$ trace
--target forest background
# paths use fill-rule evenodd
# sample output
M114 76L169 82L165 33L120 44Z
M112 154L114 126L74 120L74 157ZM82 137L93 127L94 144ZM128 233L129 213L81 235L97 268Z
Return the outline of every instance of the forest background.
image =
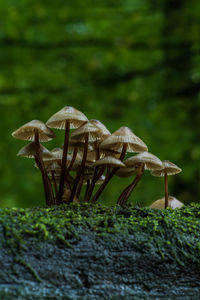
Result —
M44 200L41 177L38 171L33 166L33 160L16 157L16 153L27 143L12 138L11 133L25 123L33 119L38 119L46 122L49 117L66 105L72 106L83 112L90 119L98 119L106 125L112 133L121 126L127 126L148 145L149 151L158 156L161 160L168 159L182 168L183 172L170 178L169 186L170 194L175 196L186 204L199 201L200 192L200 75L200 1L196 0L100 0L59 0L55 1L21 0L0 0L0 109L1 117L0 136L0 207L27 207L44 204ZM144 177L137 187L131 201L146 206L164 195L163 179L153 177L146 171ZM132 180L115 177L105 191L100 201L106 204L114 204L122 189ZM57 140L44 144L50 149L63 143L63 131L56 130Z

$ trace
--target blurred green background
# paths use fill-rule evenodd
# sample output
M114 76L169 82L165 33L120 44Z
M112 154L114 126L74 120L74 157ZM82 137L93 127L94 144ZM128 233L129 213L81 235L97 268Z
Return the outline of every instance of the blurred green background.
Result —
M45 205L40 175L33 165L33 160L15 157L18 150L26 144L22 141L12 139L11 133L25 123L33 119L38 119L46 122L49 117L66 105L73 106L85 113L88 118L100 119L112 132L122 126L127 126L147 144L150 151L161 159L168 159L182 168L184 172L169 178L169 192L185 203L199 200L200 190L200 93L200 0L194 0L91 0L42 0L0 0L0 103L1 121L0 132L1 136L0 145L0 207ZM144 178L136 188L132 201L146 205L163 196L164 192L163 179L152 177L146 172ZM114 203L121 191L131 180L114 178L101 198L104 203ZM58 140L44 144L49 148L62 145L63 131L55 131Z

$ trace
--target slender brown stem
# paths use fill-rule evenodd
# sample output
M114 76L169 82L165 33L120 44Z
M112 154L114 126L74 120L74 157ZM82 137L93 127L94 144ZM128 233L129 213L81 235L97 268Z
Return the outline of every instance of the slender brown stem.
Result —
M55 195L55 199L57 199L58 191L56 182L55 177L55 171L51 171L53 186L54 184ZM57 201L53 201L55 202ZM57 203L53 203L55 204Z
M77 155L78 151L78 149L76 148L74 148L72 159L68 168L67 167L67 172L68 174L70 170L71 170L75 160L76 160Z
M79 181L76 194L77 198L81 197L80 196L81 191L83 184L83 179L84 181L83 176L81 176L80 181Z
M115 174L119 168L113 168L112 171L109 172L108 177L107 175L104 181L92 199L91 203L92 201L93 203L97 201L99 197L105 188L106 186ZM128 145L129 144L123 144L123 147L122 152L119 159L122 160L123 160L126 154L127 149Z
M117 201L117 204L120 205L121 205L121 203L125 196L127 192L130 187L130 185L128 185L122 192L119 197Z
M130 184L125 196L123 200L122 201L122 205L125 205L127 202L131 194L138 183L142 177L142 176L144 172L144 165L143 165L139 168L138 173L134 180L132 184Z
M62 161L61 172L59 187L58 202L58 204L62 203L62 198L64 190L64 184L66 173L66 166L67 156L69 141L70 126L70 122L71 121L67 120L65 122L65 132L64 145Z
M48 176L46 171L42 157L42 152L41 147L39 141L39 133L37 129L35 132L35 138L36 152L35 159L38 166L41 172L42 176L45 193L46 204L48 205L52 205L54 202L54 197L52 187Z
M93 190L95 186L96 181L99 179L102 174L98 177L98 172L99 168L97 165L94 170L94 172L91 183L90 184L90 185L86 191L84 199L84 202L89 202L89 200L92 194ZM95 141L94 144L96 152L96 159L97 161L100 157L100 153L97 141Z
M168 177L166 169L165 172L165 210L168 206Z
M85 142L83 155L81 165L76 177L75 180L72 190L69 201L70 204L72 202L75 195L78 184L85 167L86 159L87 158L88 146L89 133L86 133L85 138Z

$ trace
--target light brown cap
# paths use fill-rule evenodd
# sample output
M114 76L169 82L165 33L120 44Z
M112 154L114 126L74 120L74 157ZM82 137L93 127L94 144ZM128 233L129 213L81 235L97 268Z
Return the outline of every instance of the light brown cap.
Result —
M152 154L148 152L142 152L125 160L124 162L128 167L132 167L139 163L140 164L145 164L145 169L150 170L159 170L163 169L163 164L161 160L159 158Z
M124 143L128 144L127 152L137 152L148 151L148 149L147 147L142 140L133 133L129 128L124 126L125 127L121 127L110 136L105 139L100 145L100 149L105 149L112 148L112 146L114 146L116 151L116 148L121 150Z
M92 119L91 118L90 123L95 126L99 129L99 134L100 132L101 139L104 139L111 135L110 131L107 129L105 125L98 120L94 119Z
M23 140L34 141L35 139L35 132L38 131L39 135L39 141L43 142L47 142L55 138L55 134L54 133L51 129L47 127L47 125L42 122L38 120L33 120L29 122L28 122L12 133L12 136L15 138Z
M68 120L70 121L70 128L77 128L83 124L84 122L88 121L87 117L81 112L78 110L70 106L65 106L65 107L56 113L51 117L49 119L46 124L50 127L53 128L61 129L65 129L65 121Z
M167 172L167 175L174 175L179 173L183 170L171 162L167 160L165 160L161 163L163 163L163 168L160 170L156 170L151 172L151 173L153 176L162 177L160 176L165 176L165 172Z
M173 208L171 209L181 208L184 204L174 197L173 196L169 196L168 199L168 207ZM165 198L161 198L163 199L159 199L154 202L150 205L150 208L157 209L164 209L165 207Z
M85 167L84 166L84 170L85 174L87 172L93 172L94 170L93 162L89 161L86 160ZM82 159L77 159L74 163L71 170L77 172L79 171L82 161Z
M76 148L78 149L78 152L82 152L84 150L85 142L77 140L74 140L70 138L69 141L69 148L68 146L69 151L73 151L75 147ZM93 149L92 145L89 144L88 147L88 151L92 151Z
M18 153L17 152L17 156L30 158L34 158L34 157L36 154L36 146L35 142L31 142L33 143L30 143L24 147L20 149ZM46 148L44 146L40 145L42 152L42 157L47 159L51 158L52 156L51 152Z
M129 177L135 174L136 172L136 168L134 167L122 167L124 168L119 168L115 174L116 176L124 178L127 177Z
M125 167L125 164L123 163L119 160L113 157L109 156L102 158L96 161L93 165L94 166L107 166L105 165L112 167Z
M45 167L47 171L47 172L54 171L55 171L55 172L60 174L61 170L61 166L55 161L49 161L45 163Z
M95 141L95 140L100 138L100 133L99 129L88 121L78 128L71 134L70 139L73 140L83 141L86 133L89 133L89 141Z
M83 184L86 184L87 182L87 180L89 180L93 179L93 173L87 173L89 174L84 174L84 179ZM95 185L99 185L102 184L105 179L105 177L106 176L102 175L101 176L95 183Z

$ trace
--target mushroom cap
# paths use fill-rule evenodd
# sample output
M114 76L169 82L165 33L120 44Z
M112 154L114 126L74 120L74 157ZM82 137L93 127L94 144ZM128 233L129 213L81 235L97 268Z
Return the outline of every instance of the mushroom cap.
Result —
M165 172L167 172L167 175L174 175L179 173L183 170L177 166L173 163L167 160L165 160L161 163L163 163L163 168L160 170L156 170L151 172L152 175L158 177L160 177L165 176Z
M84 168L84 172L86 173L93 172L94 170L93 162L86 160L85 166ZM76 160L73 165L71 170L77 172L78 172L81 166L82 160L83 159L76 159Z
M163 169L163 164L161 160L159 158L152 154L148 152L142 152L125 160L124 163L125 163L127 167L133 167L137 164L145 164L145 169L150 170L159 170Z
M100 159L96 161L93 165L94 166L107 166L105 165L112 167L125 167L125 164L123 163L119 160L115 158L110 156L106 156L106 157Z
M39 141L43 142L47 142L55 138L55 134L54 133L47 125L42 122L38 120L33 120L25 124L12 133L12 136L15 138L23 140L34 141L35 139L35 132L38 131L39 135Z
M60 175L61 170L61 166L55 161L49 161L45 163L45 167L48 173L49 172L54 171Z
M78 152L82 152L84 150L85 142L77 140L74 140L70 138L69 141L69 151L73 151L75 147L76 148L78 149ZM89 144L88 147L88 151L92 151L93 149L92 145Z
M24 147L20 149L18 153L17 152L17 156L30 158L34 158L34 157L36 154L36 146L35 142L31 142L33 143L30 143ZM46 148L44 146L40 145L42 152L43 159L50 159L52 156L51 152Z
M105 149L112 148L114 145L115 150L118 149L116 150L122 149L123 144L128 144L127 152L137 152L148 151L148 149L144 142L132 132L129 128L124 126L125 127L121 127L103 141L102 142L100 145L100 149Z
M168 207L173 208L171 209L181 208L184 204L174 197L173 196L169 196L168 199L168 203L169 201ZM165 198L160 198L162 199L159 199L154 202L150 205L150 208L157 209L164 209L165 207Z
M110 132L103 123L98 120L94 119L92 119L91 118L90 123L95 126L99 129L100 136L101 134L101 139L104 139L112 134Z
M86 122L81 126L78 128L71 134L70 139L73 140L84 141L85 134L89 133L89 141L95 141L95 140L100 138L100 130L98 128L88 121L89 122Z
M124 168L119 168L115 174L116 176L124 178L129 177L135 174L136 172L136 168L134 167L122 167Z
M70 129L77 128L83 124L84 122L88 121L87 117L81 112L78 110L70 106L66 106L52 116L49 119L46 124L50 127L53 128L61 129L65 129L65 121L68 120L70 121Z
M87 173L89 174L84 174L84 179L83 184L87 184L87 180L89 180L93 179L93 173ZM99 185L102 184L105 179L105 177L106 176L102 175L101 176L95 183L95 185Z

